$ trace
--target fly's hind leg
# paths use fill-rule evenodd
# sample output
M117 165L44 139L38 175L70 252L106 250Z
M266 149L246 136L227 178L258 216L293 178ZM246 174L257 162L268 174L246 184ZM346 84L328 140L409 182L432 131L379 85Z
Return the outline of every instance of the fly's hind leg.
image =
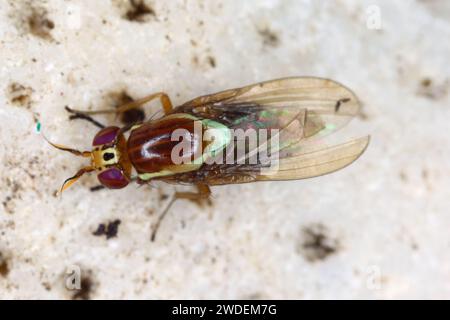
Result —
M210 205L212 204L210 196L211 195L211 191L208 185L204 184L196 184L197 192L176 192L175 194L175 198L178 199L185 199L193 202L200 206L204 206L205 204Z
M211 198L210 200L211 191L208 185L204 184L196 184L197 192L176 192L161 215L159 217L153 229L151 236L151 242L155 241L157 232L161 224L161 223L171 207L177 200L182 199L190 200L199 205L202 206L205 204L211 205Z

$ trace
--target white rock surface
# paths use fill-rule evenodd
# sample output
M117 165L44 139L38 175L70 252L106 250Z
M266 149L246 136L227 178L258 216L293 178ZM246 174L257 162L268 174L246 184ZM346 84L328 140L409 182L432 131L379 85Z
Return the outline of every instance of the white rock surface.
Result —
M0 253L0 298L195 298L308 298L450 298L450 145L449 141L450 5L445 0L364 1L310 1L306 0L148 1L149 13L132 22L124 17L130 9L128 1L56 1L0 1ZM199 95L269 79L297 75L312 75L332 78L352 88L363 102L363 117L352 122L346 131L355 136L372 134L372 142L365 154L351 166L331 175L303 181L264 183L213 188L214 206L204 209L187 202L177 202L161 227L156 243L149 242L151 227L167 202L160 195L169 195L181 187L155 183L156 188L132 186L123 190L90 192L89 187L96 185L95 176L85 177L60 199L54 195L61 182L80 167L82 161L53 149L34 131L38 118L50 140L87 150L97 129L82 121L69 122L64 106L99 109L112 103L111 94L124 90L135 99L159 90L167 91L177 104ZM81 269L84 291L78 294L65 288L66 275L75 265ZM121 219L117 237L107 240L93 235L99 224ZM113 117L97 117L104 122L114 122Z

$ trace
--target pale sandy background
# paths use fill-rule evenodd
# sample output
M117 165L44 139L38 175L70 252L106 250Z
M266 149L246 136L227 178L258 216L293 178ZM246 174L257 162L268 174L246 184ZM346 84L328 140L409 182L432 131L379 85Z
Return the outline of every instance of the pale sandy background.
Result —
M86 0L0 1L0 298L279 298L450 298L450 157L449 118L450 0L359 1L256 0L198 1L170 1L148 0L138 11L127 1ZM363 114L345 129L350 136L373 135L370 147L357 162L340 172L314 179L281 183L264 183L214 188L213 206L203 209L189 202L178 202L161 227L156 243L149 242L152 225L176 187L162 184L139 188L134 186L118 191L89 191L96 183L95 176L85 177L60 199L54 196L62 181L82 166L82 160L50 148L35 131L37 118L42 122L44 132L51 140L88 150L96 128L86 122L69 122L64 105L83 109L111 107L123 90L135 99L160 89L169 93L176 105L198 95L278 77L312 75L333 78L352 88L363 102ZM77 266L81 269L83 290L79 293L65 289L66 273ZM99 225L121 220L116 238L92 235ZM98 117L102 122L113 123L114 117Z

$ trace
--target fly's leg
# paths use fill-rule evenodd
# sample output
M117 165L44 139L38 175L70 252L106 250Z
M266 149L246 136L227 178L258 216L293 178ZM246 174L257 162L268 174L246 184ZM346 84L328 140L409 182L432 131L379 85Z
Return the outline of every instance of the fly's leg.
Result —
M90 188L91 193L92 192L96 192L104 189L107 187L103 187L105 186L99 184L99 185L94 186Z
M153 229L151 236L151 242L155 241L157 232L162 222L172 205L179 199L184 199L192 201L198 205L202 206L206 203L210 205L211 203L210 197L211 191L208 185L204 184L196 184L197 192L176 192L170 201L165 209L159 217Z
M139 107L150 101L155 99L159 99L160 101L165 115L172 113L173 107L172 102L167 94L163 92L159 92L154 94L153 94L131 102L122 105L116 108L112 109L108 109L88 111L72 110L78 114L88 115L107 114L113 113L117 114L121 114L128 111Z
M69 120L80 119L85 120L91 123L100 128L104 128L105 126L101 123L94 119L88 115L82 112L79 112L72 109L67 106L65 106L66 111L70 113Z
M211 205L211 198L210 200L211 191L208 185L204 184L197 184L196 187L197 188L197 192L176 192L175 194L175 198L178 199L184 199L189 200L201 206L206 205L204 204Z
M155 99L159 99L163 109L165 115L167 115L171 113L173 109L173 105L169 97L166 93L162 92L159 92L145 97L125 104L115 109L115 112L119 114L138 107L143 105L148 102Z

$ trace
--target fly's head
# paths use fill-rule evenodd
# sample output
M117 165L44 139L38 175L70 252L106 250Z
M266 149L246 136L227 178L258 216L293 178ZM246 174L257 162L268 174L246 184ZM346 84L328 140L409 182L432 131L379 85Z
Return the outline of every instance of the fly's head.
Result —
M118 127L111 126L100 130L93 139L93 149L91 153L92 162L92 166L99 172L97 176L101 184L108 188L114 189L118 189L126 187L130 181L131 171L131 163L128 158L126 138Z
M61 188L61 192L67 189L81 177L85 173L97 171L97 177L101 184L106 187L112 189L118 189L126 187L129 183L131 178L132 165L128 157L126 139L120 128L113 126L101 129L95 136L92 143L92 150L83 152L60 145L49 142L52 146L58 149L69 152L78 156L89 158L91 162L89 166L84 167L78 171L75 175L67 179Z

